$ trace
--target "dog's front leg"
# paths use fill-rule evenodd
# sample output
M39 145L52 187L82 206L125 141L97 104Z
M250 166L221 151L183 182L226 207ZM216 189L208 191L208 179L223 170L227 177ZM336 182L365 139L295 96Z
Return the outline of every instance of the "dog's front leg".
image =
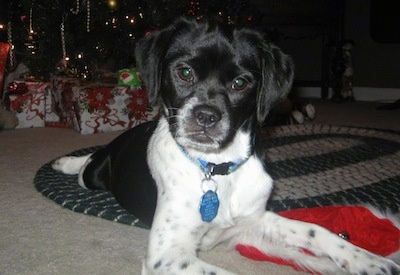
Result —
M178 199L171 205L164 201L156 211L156 215L151 229L149 238L148 251L143 265L142 274L233 274L229 272L200 260L196 254L202 241L202 239L209 229L209 225L201 221L199 217L195 216L193 210L188 205L180 204Z
M228 275L233 275L234 273L229 272L220 268L207 263L201 260L197 257L193 251L189 251L184 247L180 243L175 246L168 249L163 253L155 252L153 250L152 254L148 254L143 264L142 275L165 274L193 274Z
M92 154L86 154L88 155L80 156L67 156L56 159L53 163L52 166L53 169L61 172L65 174L69 174L72 175L77 174L79 173L81 169L90 158Z
M314 224L288 219L271 212L266 212L259 221L255 221L254 225L249 227L249 230L244 230L243 233L236 242L253 246L270 255L281 257L295 262L299 265L324 274L330 274L340 270L352 274L400 274L400 266L386 258L367 251L354 245L335 234L324 228ZM302 252L302 249L306 249L314 253L317 257L309 256Z
M143 263L142 275L165 274L199 274L230 275L235 274L207 263L198 258L192 243L185 240L186 237L179 232L175 232L174 235L181 240L173 240L177 243L172 243L164 238L170 235L164 233L168 233L162 229L160 230L155 229L153 233L150 233L150 239L148 253Z

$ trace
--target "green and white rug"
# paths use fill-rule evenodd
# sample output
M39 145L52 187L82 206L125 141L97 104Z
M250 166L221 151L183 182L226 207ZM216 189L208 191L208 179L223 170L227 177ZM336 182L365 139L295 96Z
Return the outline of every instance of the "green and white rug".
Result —
M268 204L267 209L277 212L290 209L337 205L363 205L367 204L383 210L390 210L396 213L400 208L400 134L396 132L359 128L317 125L294 125L271 128L263 130L263 144L266 154L266 166L269 173L275 181L275 188ZM74 211L100 217L106 219L147 228L144 224L118 204L111 194L105 191L96 191L83 189L77 183L77 176L65 175L53 170L50 162L39 169L34 180L35 188L45 196L64 207ZM92 147L79 150L69 155L83 155L94 151L101 147Z
M400 200L400 133L359 128L313 125L301 125L299 126L284 126L268 130L264 142L267 159L267 169L269 173L275 180L274 194L271 199L268 208L274 211L279 211L303 207L310 207L334 205L353 205L368 204L381 209L389 209L395 212L399 212Z

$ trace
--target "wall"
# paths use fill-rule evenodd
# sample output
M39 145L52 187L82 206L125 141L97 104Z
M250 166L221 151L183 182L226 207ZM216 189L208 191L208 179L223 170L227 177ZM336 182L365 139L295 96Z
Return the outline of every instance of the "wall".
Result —
M400 44L378 43L373 40L370 35L370 11L371 5L370 0L345 0L345 7L344 38L355 40L355 47L353 52L354 74L354 88L353 90L356 100L371 101L393 102L400 99ZM305 87L303 88L298 88L296 92L299 96L308 97L320 97L320 88ZM315 76L317 72L309 70L300 62L301 76L308 75ZM312 51L307 51L306 54L313 55ZM314 61L318 61L317 57Z
M355 47L353 51L354 75L354 95L357 100L380 101L393 101L400 98L400 44L378 43L371 38L370 31L370 18L371 0L344 0L345 5L344 28L343 39L352 39L355 43ZM296 68L296 79L301 81L304 80L321 80L321 37L317 36L312 39L282 39L276 42L283 50L294 57ZM283 2L279 2L272 0L252 0L250 1L263 11L268 12L271 5L301 3L309 3L309 1L303 0L280 0ZM300 37L308 32L298 26L287 28L280 26L279 30L292 37ZM316 97L321 97L321 92L319 88L308 88L306 89L300 89L300 95ZM379 0L382 1L399 1L397 0Z
M378 43L372 40L369 30L370 16L370 1L362 0L346 0L345 27L345 37L355 41L355 46L353 54L354 68L354 85L360 87L400 88L400 49L400 44L388 44ZM400 99L400 90L399 88L398 94ZM399 30L400 33L400 25Z

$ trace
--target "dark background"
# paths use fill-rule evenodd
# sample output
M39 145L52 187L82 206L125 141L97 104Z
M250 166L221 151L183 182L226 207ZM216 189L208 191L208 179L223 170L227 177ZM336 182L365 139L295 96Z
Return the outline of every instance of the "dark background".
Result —
M186 13L198 14L207 13L214 13L219 10L224 11L224 20L229 13L239 21L252 16L252 20L247 23L267 32L272 41L280 46L296 60L296 81L304 86L319 86L321 80L330 85L332 62L337 47L343 39L352 39L356 45L353 51L354 75L354 86L365 87L400 88L400 21L400 1L392 0L259 0L189 1L192 5L183 5L185 1L171 0L140 0L136 1L119 0L120 9L111 12L105 4L100 7L93 7L91 13L92 31L89 35L85 31L85 13L82 12L76 16L69 14L67 18L67 49L71 55L96 38L105 49L96 58L93 54L89 63L96 59L114 55L114 70L130 65L135 41L126 38L127 31L120 24L117 29L120 33L117 40L113 38L114 33L102 29L104 20L131 9L137 16L139 6L145 14L145 21L137 25L134 31L136 40L149 30L161 27L180 14L180 10L184 8ZM68 11L75 6L76 0L54 0L52 1L35 1L34 20L34 28L46 28L40 40L36 38L42 53L40 57L49 64L47 71L52 70L56 61L53 56L59 57L61 53L59 26L62 12ZM20 15L29 16L30 0L2 0L0 7L0 23L7 23L10 16L9 8L11 3L18 3L22 5L13 5L13 20L15 20L13 37L16 44L21 37L23 46L28 20L21 25ZM7 41L7 32L0 30L0 41ZM92 0L93 3L101 4L111 0ZM19 60L24 59L24 53L19 49ZM38 63L38 55L33 58ZM40 66L30 66L36 68Z

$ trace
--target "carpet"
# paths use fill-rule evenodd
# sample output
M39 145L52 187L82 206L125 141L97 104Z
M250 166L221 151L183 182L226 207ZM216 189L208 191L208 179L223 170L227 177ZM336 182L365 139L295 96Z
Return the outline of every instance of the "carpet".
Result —
M311 125L290 125L264 129L262 143L265 149L267 170L275 182L274 190L268 204L267 209L275 212L299 208L339 205L363 205L367 204L383 210L390 210L395 213L399 212L400 202L400 136L399 132L359 128L309 124ZM50 161L39 169L34 179L34 185L40 193L64 207L74 211L126 224L147 228L145 224L121 207L116 201L111 194L105 191L83 189L77 183L77 175L65 175L52 169ZM68 154L77 156L87 154L101 148L101 146L82 149Z

